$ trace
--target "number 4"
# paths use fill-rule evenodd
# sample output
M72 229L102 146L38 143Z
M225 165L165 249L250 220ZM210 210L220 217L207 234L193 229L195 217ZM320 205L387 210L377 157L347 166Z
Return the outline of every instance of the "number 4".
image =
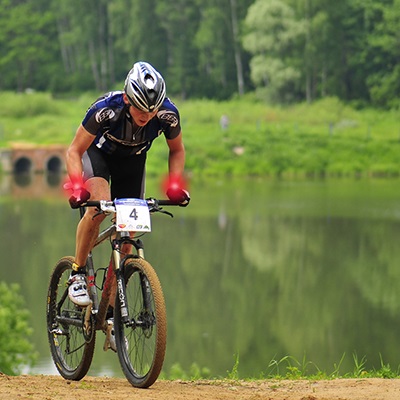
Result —
M138 214L136 208L133 208L132 212L130 213L129 217L134 219L135 220L139 219L138 218Z

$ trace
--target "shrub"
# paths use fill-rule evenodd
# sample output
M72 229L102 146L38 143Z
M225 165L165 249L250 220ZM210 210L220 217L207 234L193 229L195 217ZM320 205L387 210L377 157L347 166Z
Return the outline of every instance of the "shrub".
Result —
M13 284L9 286L5 282L0 282L0 371L7 374L16 374L20 373L22 367L32 365L36 359L36 355L33 351L33 344L28 340L32 333L32 330L29 325L29 313L24 307L24 302L20 292L19 285Z

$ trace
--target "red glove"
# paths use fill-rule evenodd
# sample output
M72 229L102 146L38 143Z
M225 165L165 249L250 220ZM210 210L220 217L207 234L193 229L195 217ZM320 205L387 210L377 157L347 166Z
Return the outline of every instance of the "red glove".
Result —
M62 187L71 195L69 198L69 203L72 209L78 208L87 202L90 197L90 193L85 189L85 183L81 177L78 178L70 178Z
M185 207L189 204L190 200L190 195L188 191L183 189L177 188L169 188L166 193L169 199L175 203L179 204L179 206Z
M181 206L185 207L189 204L190 200L190 195L186 188L186 184L184 180L181 176L171 175L167 180L165 190L166 194L169 199L175 203L179 204Z

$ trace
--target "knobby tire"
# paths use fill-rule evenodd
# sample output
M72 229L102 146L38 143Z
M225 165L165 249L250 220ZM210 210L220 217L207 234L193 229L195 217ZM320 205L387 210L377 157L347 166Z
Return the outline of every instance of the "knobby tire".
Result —
M122 370L127 379L134 387L147 388L155 382L161 371L164 359L166 348L167 327L165 302L160 282L154 269L147 261L139 258L132 258L125 263L124 272L128 309L130 324L124 324L122 321L119 295L116 296L115 319L114 323L117 351ZM145 298L149 304L145 305Z

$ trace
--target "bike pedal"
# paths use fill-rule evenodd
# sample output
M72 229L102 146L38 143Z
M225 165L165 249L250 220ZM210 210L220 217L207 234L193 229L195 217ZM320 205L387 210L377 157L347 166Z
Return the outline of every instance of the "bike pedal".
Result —
M64 333L60 328L57 328L53 329L49 332L52 334L60 335L64 335Z

